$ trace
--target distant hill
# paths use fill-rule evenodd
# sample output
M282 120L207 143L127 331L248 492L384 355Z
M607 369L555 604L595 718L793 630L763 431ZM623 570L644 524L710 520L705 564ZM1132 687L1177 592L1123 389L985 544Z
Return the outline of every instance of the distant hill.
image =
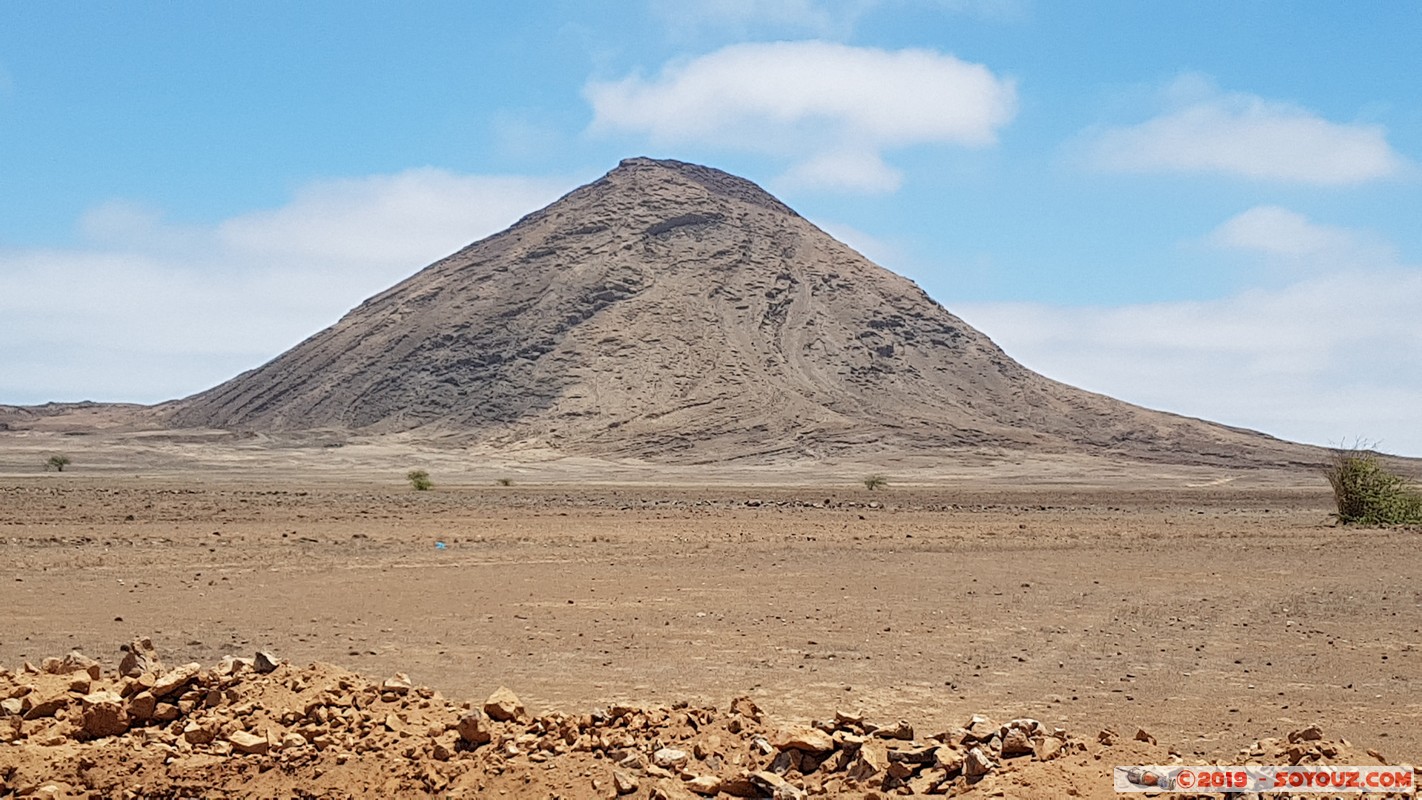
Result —
M1026 369L908 280L872 263L751 182L708 167L637 157L503 231L453 254L361 304L343 319L261 367L165 408L167 426L272 432L332 429L366 433L407 432L499 445L544 446L563 452L680 461L996 451L1087 452L1174 463L1287 465L1318 462L1317 450L1249 431L1149 410L1061 384Z

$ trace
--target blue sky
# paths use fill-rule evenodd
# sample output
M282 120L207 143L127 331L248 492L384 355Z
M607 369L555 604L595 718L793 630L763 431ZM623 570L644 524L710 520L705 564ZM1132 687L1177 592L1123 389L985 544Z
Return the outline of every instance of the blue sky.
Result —
M707 163L752 178L886 267L907 275L1030 367L1058 379L1148 405L1325 445L1362 436L1393 451L1422 456L1422 101L1418 3L1046 2L1039 0L631 0L619 3L0 3L0 402L94 399L152 402L192 393L271 358L380 289L612 168L620 158L642 154Z

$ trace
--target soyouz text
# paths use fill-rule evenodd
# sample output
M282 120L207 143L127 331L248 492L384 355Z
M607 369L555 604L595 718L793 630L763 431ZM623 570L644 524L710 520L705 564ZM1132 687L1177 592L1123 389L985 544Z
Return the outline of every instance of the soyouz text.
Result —
M1397 794L1416 794L1414 772L1412 767L1331 765L1299 766L1207 766L1155 765L1151 766L1117 766L1112 777L1116 792L1270 792L1285 791L1294 793L1317 792L1349 793L1386 792Z

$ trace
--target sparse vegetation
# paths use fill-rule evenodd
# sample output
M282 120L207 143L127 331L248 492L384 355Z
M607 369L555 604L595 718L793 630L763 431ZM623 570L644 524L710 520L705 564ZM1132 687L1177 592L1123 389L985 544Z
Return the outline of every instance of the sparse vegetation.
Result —
M70 465L72 461L68 456L62 455L53 455L45 462L45 471L52 471L63 472L66 466Z
M498 479L497 482L500 486L504 486L505 487L510 486L514 483L511 478L504 477Z
M874 474L864 478L863 483L867 490L874 491L888 486L888 480L886 476L879 474Z
M1422 525L1422 491L1408 479L1389 470L1382 461L1378 453L1361 443L1351 448L1335 450L1332 460L1325 469L1325 475L1333 489L1337 510L1336 517L1341 523L1371 526Z
M422 469L416 469L408 472L406 476L412 487L418 491L426 491L431 489L434 485L428 472Z

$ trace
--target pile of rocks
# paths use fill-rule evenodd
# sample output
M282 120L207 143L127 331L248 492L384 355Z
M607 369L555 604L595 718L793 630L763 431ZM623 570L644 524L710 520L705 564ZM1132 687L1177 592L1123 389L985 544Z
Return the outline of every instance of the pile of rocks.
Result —
M297 668L262 652L251 658L228 658L208 669L196 663L165 667L147 638L125 645L119 670L106 676L99 663L77 652L0 675L0 745L0 788L20 796L126 792L133 796L160 796L197 777L222 783L248 771L233 763L304 780L305 791L338 795L378 776L382 784L364 789L480 792L501 784L549 783L554 761L567 768L551 779L550 794L653 797L712 796L789 798L859 789L941 793L973 784L1011 759L1049 760L1076 746L1065 733L1025 719L999 725L977 715L959 728L920 738L906 721L884 727L847 712L811 726L772 725L749 697L736 699L728 712L687 706L653 709L618 706L580 715L552 713L532 717L513 693L502 688L481 704L451 702L400 674L376 683L326 664ZM377 776L363 775L359 762L377 757L385 764Z
M1129 741L1108 730L1087 741L1029 718L998 723L975 715L961 726L921 736L908 722L880 725L846 711L810 725L775 724L749 697L738 698L725 710L683 704L669 708L610 707L583 714L530 714L516 695L502 687L481 703L453 702L399 674L376 682L330 665L292 666L262 652L205 668L195 663L166 668L146 638L126 646L119 669L106 675L98 662L77 653L0 674L0 797L188 797L218 791L224 796L328 798L433 794L454 798L496 795L576 799L736 797L781 798L902 795L1087 796L1108 785L1109 763L1161 763L1172 755L1142 731ZM1355 754L1308 728L1287 740L1259 742L1256 754L1295 764Z
M719 715L712 709L650 711L616 708L593 720L615 734L584 743L628 772L614 774L621 792L630 792L639 785L638 774L661 780L652 796L711 796L795 798L852 791L881 790L905 794L943 794L968 788L999 767L1003 759L1022 758L1048 761L1074 746L1062 730L1047 732L1036 720L1018 719L1001 726L975 715L966 726L919 739L907 721L882 727L853 714L837 713L833 720L806 726L778 726L766 722L760 709L747 697L733 700L729 714ZM689 749L664 744L664 730L677 742L693 742Z

